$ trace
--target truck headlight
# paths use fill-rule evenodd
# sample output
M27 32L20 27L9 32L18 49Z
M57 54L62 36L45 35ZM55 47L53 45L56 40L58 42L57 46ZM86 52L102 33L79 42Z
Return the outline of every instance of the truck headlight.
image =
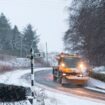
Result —
M79 64L80 69L84 69L85 65L82 63Z
M80 70L83 72L85 71L87 67L86 66L83 62L80 62L79 65Z
M65 63L61 63L60 65L61 67L65 67Z

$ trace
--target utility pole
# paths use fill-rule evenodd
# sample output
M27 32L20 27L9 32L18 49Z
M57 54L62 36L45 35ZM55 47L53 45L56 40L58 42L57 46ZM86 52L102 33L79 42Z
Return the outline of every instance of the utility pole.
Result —
M21 43L20 54L21 58L22 56L22 52L23 48L22 50L23 46L23 37L21 35Z
M48 65L48 52L47 41L46 43L46 57L47 67Z
M33 100L34 102L34 89L33 91L34 85L34 71L33 67L34 59L33 55L34 55L33 49L31 48L30 52L31 54L31 58L30 56L31 62L31 85L32 97L31 104L34 105Z

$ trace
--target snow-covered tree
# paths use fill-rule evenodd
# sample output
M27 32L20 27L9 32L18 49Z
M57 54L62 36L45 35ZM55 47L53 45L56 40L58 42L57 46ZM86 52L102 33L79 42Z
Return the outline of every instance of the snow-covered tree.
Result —
M23 49L25 54L28 54L32 46L35 52L40 52L38 50L38 46L37 45L39 41L39 37L36 32L35 30L34 32L32 25L29 24L24 30L23 35L24 36L23 41Z
M9 22L3 13L1 13L0 18L0 49L7 50L9 50L11 47L10 43L11 35L10 37L11 33L11 27Z

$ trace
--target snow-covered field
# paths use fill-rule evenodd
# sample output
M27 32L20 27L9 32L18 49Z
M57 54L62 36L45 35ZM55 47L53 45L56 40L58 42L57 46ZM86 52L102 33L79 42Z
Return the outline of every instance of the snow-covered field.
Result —
M15 68L19 67L17 68L22 67L29 67L30 65L30 60L27 58L14 58L7 60L2 60L4 61L0 60L0 65L6 65L7 67L7 65L11 67Z
M45 105L105 105L105 101L95 100L97 99L92 99L84 97L82 97L71 94L68 95L68 94L61 92L57 90L51 89L48 88L43 86L44 85L40 85L37 83L35 83L35 87L34 89L35 93L37 91L39 93L38 91L43 90L44 94L45 94L45 98L44 101ZM8 72L4 74L1 74L0 77L0 83L11 84L19 85L23 86L30 87L29 81L28 83L26 80L25 80L21 78L21 76L27 73L30 73L30 69L28 70L19 70ZM35 105L39 105L41 103L35 99L34 102L35 100ZM35 71L42 70L42 68L38 69L33 70ZM50 69L48 68L44 68L43 70ZM19 103L16 105L20 105ZM30 105L29 103L26 105ZM23 104L21 105L25 105L27 104Z
M14 58L7 60L0 60L0 65L3 66L8 66L12 68L29 68L30 66L30 59L28 58L15 58L14 56ZM41 67L42 66L40 62L38 63L39 62L35 62L34 65L34 67Z

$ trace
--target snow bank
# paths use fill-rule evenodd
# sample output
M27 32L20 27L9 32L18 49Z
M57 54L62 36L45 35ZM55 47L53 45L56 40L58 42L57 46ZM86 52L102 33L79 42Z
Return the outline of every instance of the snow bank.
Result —
M101 66L93 68L93 72L105 74L105 66Z
M30 59L28 58L11 58L13 59L5 60L0 61L0 65L4 66L8 66L14 68L25 68L30 67ZM36 62L35 62L34 65L34 67L41 67L43 65L39 62L40 63Z
M30 65L30 60L27 58L15 58L8 60L4 60L0 61L0 65L5 66L9 66L14 68L25 67L29 67Z
M87 89L91 90L102 93L105 93L105 90L103 90L99 88L89 87L84 87Z
M29 101L26 100L26 101L13 102L12 103L10 102L4 102L6 103L0 102L0 105L31 105Z
M102 81L91 78L89 78L88 82L88 86L93 87L100 88L101 89L105 89L105 82L102 82Z
M30 59L26 58L15 58L17 59L10 60L10 64L11 63L13 67L29 67L30 65Z

